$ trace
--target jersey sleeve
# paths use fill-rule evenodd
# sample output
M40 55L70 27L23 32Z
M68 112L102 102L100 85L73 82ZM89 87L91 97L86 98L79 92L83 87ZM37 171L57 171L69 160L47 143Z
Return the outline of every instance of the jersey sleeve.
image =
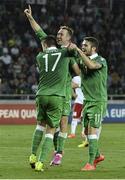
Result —
M48 35L41 29L40 29L36 32L36 37L37 35L38 39L42 40Z
M69 66L71 66L72 67L75 63L76 65L76 62L75 57L69 57L70 59Z
M107 64L105 58L101 57L99 58L95 61L103 66L107 66Z

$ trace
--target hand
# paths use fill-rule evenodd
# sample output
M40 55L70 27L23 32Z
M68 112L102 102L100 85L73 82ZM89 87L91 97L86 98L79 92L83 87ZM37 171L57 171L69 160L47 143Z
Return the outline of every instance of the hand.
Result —
M31 7L32 6L28 5L28 9L25 9L24 11L25 15L29 18L32 18L32 12Z
M70 43L71 44L67 47L71 50L74 49L77 49L77 45L73 43Z

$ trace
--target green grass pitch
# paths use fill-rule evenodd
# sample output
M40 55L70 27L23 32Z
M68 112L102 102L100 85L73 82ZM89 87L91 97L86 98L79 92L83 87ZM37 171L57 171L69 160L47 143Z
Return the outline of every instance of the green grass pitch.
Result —
M81 141L80 132L81 126L80 128L80 124L77 129L77 137L74 139L67 139L65 147L65 151L62 165L57 167L50 167L49 162L52 156L49 156L45 164L45 172L36 172L30 168L28 160L30 153L30 147L32 135L35 126L31 125L10 125L0 126L0 179L124 179L125 177L125 124L103 124L102 132L100 140L100 146L101 152L103 152L105 156L105 161L100 163L97 167L96 171L86 172L80 172L80 169L88 159L88 148L78 148L77 146Z

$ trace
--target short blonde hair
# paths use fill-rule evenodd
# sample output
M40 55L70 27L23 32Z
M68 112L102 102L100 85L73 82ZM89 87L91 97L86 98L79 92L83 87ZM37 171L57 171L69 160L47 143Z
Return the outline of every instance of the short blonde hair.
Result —
M74 32L73 29L67 26L60 26L60 29L64 29L68 31L68 34L72 37Z

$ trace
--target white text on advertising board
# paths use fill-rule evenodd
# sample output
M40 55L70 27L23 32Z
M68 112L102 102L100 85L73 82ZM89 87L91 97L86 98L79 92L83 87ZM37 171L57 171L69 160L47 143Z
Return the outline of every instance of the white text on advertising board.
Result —
M18 110L14 109L3 109L5 110L0 109L0 118L20 118L24 119L31 118L35 118L36 116L36 111L33 109L27 109L29 110L25 109Z

